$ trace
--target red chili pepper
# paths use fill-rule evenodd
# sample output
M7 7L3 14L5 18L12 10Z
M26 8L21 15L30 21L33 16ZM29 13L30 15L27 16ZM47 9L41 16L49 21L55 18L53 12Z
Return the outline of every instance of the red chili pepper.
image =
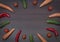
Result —
M0 18L6 17L10 17L10 15L9 14L4 12L5 13L1 13L0 16Z
M19 42L19 37L22 31L21 30L16 34L15 41L15 42Z
M59 35L56 29L52 28L47 28L46 30L50 31L54 33L56 37L59 36Z

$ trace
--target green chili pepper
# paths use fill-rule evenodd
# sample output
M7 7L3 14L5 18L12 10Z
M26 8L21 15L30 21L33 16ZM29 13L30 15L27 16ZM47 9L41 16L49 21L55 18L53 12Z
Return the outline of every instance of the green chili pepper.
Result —
M33 37L34 36L30 34L29 36L30 42L34 42Z
M60 22L58 22L54 20L47 20L47 23L52 24L60 25Z
M26 0L21 0L23 7L25 10L27 8L27 4Z
M5 21L1 23L0 24L0 28L2 28L11 22L9 21Z

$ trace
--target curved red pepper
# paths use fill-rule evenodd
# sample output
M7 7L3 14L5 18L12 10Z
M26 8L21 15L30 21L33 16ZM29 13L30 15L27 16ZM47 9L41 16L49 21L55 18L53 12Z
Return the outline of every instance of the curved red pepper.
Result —
M19 37L22 31L21 30L16 34L15 41L15 42L19 42Z
M50 31L54 33L56 37L59 36L59 35L56 29L52 28L47 28L46 30Z
M6 17L10 17L10 15L9 14L4 12L5 13L1 13L0 16L0 18Z

